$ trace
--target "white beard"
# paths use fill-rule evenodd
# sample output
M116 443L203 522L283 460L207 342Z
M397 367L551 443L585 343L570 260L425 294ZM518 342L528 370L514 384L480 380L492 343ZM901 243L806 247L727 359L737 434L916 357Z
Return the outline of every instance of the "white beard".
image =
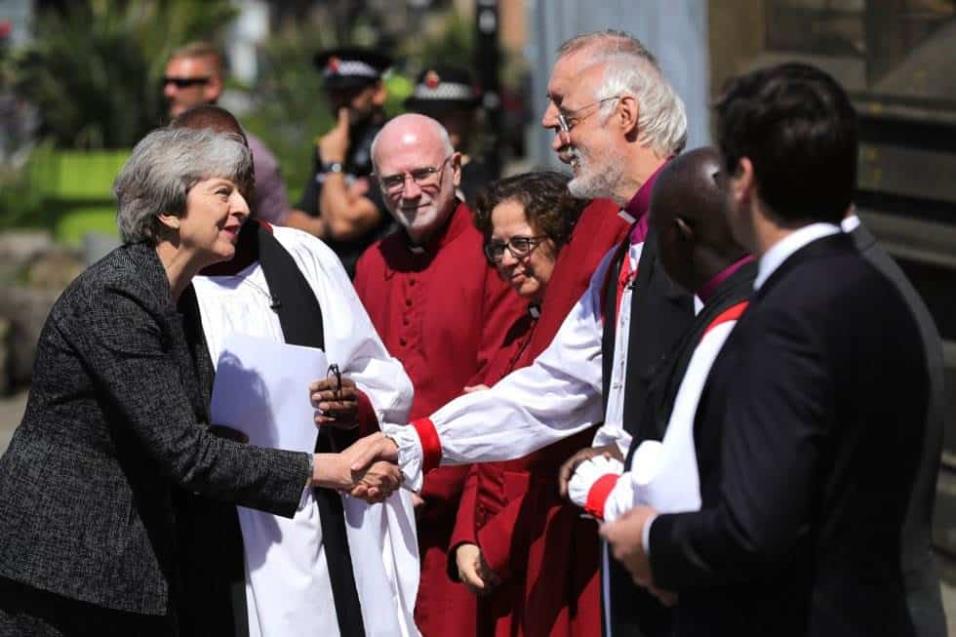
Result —
M612 161L604 161L604 166L599 165L591 158L585 158L578 149L574 147L572 165L578 166L578 173L568 184L568 190L574 197L582 199L591 199L601 197L613 197L616 185L620 182L624 171L623 161L614 161L612 157L604 156Z

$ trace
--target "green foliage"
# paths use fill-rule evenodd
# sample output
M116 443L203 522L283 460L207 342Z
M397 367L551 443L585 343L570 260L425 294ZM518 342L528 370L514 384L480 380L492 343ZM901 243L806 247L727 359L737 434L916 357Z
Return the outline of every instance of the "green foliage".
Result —
M83 207L73 209L62 215L56 224L54 237L61 243L76 246L80 245L86 235L91 232L107 236L119 238L119 233L117 225L115 207L108 208L104 207Z
M17 90L40 110L41 134L51 137L59 148L118 148L131 146L164 118L164 109L159 81L170 50L192 39L214 39L236 13L227 0L196 2L189 0L90 0L70 4L67 9L43 11L38 17L35 41L24 50L16 52L15 79Z
M435 63L463 66L469 68L473 66L475 41L474 22L456 11L450 11L442 15L435 16L429 27L415 37L406 38L400 46L401 53L416 67L415 71Z
M242 125L262 139L278 159L284 179L289 189L290 201L294 205L311 172L313 140L332 126L333 122L321 88L321 79L311 61L316 51L331 45L332 35L320 29L307 27L290 27L272 37L260 53L260 82L248 92L253 100L253 108L241 117Z
M58 238L76 242L85 230L105 231L115 233L115 206L111 192L113 181L128 156L128 151L56 151L49 141L34 148L24 166L18 167L10 163L0 165L0 230L18 227L43 227L55 229Z

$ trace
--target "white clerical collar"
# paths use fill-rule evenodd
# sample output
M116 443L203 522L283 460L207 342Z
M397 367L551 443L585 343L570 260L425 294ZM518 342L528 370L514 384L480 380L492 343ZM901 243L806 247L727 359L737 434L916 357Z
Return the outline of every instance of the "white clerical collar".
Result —
M841 222L841 227L844 233L850 233L857 229L861 224L861 220L855 213L851 213L845 217Z
M784 262L794 253L811 242L826 236L840 233L842 229L835 224L819 222L807 225L791 233L776 243L759 258L758 271L754 284L754 289L758 290L779 266Z

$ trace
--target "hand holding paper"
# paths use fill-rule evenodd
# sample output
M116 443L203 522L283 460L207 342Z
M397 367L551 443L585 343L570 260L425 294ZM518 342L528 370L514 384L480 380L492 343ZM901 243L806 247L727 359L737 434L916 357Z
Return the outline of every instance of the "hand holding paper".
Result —
M331 376L315 381L309 386L311 403L317 411L313 420L317 426L331 426L343 429L352 429L358 426L358 390L354 381L346 376Z

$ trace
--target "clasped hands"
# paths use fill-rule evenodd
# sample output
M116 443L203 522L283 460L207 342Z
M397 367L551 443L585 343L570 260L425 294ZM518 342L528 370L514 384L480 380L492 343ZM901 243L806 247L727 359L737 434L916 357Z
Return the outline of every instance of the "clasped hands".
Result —
M332 488L373 503L381 502L401 486L403 477L397 465L397 446L380 432L360 439L346 449L338 453L315 453L312 482L314 486ZM352 379L330 377L312 383L309 389L311 403L316 410L315 419L316 426L348 430L358 427L358 401L359 391Z
M599 532L602 538L607 542L609 551L627 570L636 584L646 589L668 607L677 603L677 595L672 592L660 589L654 583L648 553L644 550L643 541L644 526L650 522L657 512L649 506L635 506L614 521L601 524ZM583 449L570 457L562 466L559 473L559 490L562 496L581 506L582 502L574 502L571 496L570 487L578 469L584 464L601 456L623 461L623 457L615 444Z

